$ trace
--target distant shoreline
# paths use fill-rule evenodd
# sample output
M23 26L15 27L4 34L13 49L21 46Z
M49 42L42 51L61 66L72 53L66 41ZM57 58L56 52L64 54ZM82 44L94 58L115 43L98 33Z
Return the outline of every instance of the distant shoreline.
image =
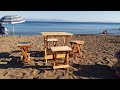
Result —
M97 36L101 35L102 37L102 34L72 34L75 36L94 36L94 35L96 36L99 35ZM25 36L41 36L43 34L38 34L40 35L15 35L16 36L18 37ZM120 34L108 34L106 35L113 36L120 36ZM8 34L8 38L10 36L10 37L14 36L14 35L9 35ZM1 34L0 37L3 37Z
M70 21L42 21L32 20L34 21L30 20L25 21L28 22L39 22L44 23L42 22L47 23L91 23L95 24L93 23L98 24L96 23L101 24L103 24L101 23L106 24L120 24L120 22L82 22Z

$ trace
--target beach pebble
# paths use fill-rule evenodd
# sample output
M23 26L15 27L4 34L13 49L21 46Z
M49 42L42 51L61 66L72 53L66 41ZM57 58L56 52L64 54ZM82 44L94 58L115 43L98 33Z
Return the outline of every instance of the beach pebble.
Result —
M25 76L21 78L23 79L33 79L34 77L34 75L28 75L30 76Z
M11 70L9 70L3 78L4 79L16 79L15 75L12 75Z
M6 70L2 69L0 69L0 79L4 79L3 78L6 74L7 73Z
M11 74L17 76L15 77L20 78L24 75L18 70L11 70Z
M45 70L43 77L46 79L56 79L58 76L57 72L53 73L52 71L47 71Z
M34 69L31 73L32 75L37 76L38 75L40 71L36 69Z
M118 61L116 58L111 59L112 62L114 63Z
M98 62L96 63L102 65L104 63L100 62Z
M3 79L17 79L15 75L10 74L5 76L4 75Z
M32 68L26 68L21 71L20 72L25 76L29 76L32 71Z
M89 79L91 78L80 76L79 79Z

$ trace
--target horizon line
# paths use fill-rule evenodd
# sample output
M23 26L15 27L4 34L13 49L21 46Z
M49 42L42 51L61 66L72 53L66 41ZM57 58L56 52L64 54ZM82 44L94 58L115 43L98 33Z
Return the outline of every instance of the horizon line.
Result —
M43 21L45 20L42 21L42 19L41 22L86 22L97 23L120 23L120 22L107 21ZM40 21L40 20L25 20L28 21Z

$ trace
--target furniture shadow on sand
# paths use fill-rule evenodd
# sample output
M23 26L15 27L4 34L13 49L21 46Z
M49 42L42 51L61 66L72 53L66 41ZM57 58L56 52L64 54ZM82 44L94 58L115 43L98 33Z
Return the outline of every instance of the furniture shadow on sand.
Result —
M9 58L10 53L8 52L0 52L0 59L3 58Z
M0 68L4 69L11 68L22 68L24 64L19 61L20 59L20 57L9 56L10 54L7 56L5 56L1 58L0 67ZM7 59L9 60L4 60L4 58Z
M115 53L115 57L119 60L120 60L120 51Z
M44 51L31 51L29 52L31 57L44 57Z
M20 56L15 56L14 54L22 51L17 50L19 51L13 51L10 53L8 52L4 52L0 53L0 61L1 59L0 65L0 69L15 68L35 68L39 70L51 70L52 68L52 66L41 65L43 66L37 65L30 65L26 63L22 63L20 59ZM33 58L37 57L40 58L38 57L43 57L44 55L44 51L38 52L40 51L30 51L31 58L32 56ZM43 62L43 65L45 63L43 61L42 61L39 61L42 63Z
M80 78L87 79L85 78L90 79L94 79L92 78L99 79L117 79L113 76L113 72L111 68L111 67L104 65L98 65L100 64L92 65L87 65L73 64L73 67L78 69L76 70L78 71L73 71L73 73L74 75L79 77Z

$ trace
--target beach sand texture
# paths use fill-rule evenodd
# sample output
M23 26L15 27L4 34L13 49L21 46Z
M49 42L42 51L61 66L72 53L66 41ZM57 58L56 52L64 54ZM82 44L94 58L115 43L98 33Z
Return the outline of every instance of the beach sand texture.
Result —
M44 40L42 36L40 35L36 36L9 36L5 37L0 35L0 79L112 79L117 78L112 75L114 74L111 68L114 64L115 63L120 59L119 54L120 56L120 35L73 35L73 37L68 39L68 41L73 40L83 40L85 41L85 45L83 47L82 52L84 57L83 58L77 57L79 58L73 58L69 57L69 64L70 66L69 71L67 76L66 74L66 70L62 69L58 69L54 74L54 71L51 69L52 63L51 59L50 61L49 59L47 64L45 64L45 60L43 60L44 45L43 40ZM32 47L29 50L32 62L31 65L25 64L24 64L19 61L20 59L21 52L17 45L18 43L19 42L31 42ZM63 43L63 39L59 37L58 36L59 43L58 41L58 45L62 45ZM36 67L34 61L38 61L38 65ZM68 43L67 44L70 48L70 43Z

